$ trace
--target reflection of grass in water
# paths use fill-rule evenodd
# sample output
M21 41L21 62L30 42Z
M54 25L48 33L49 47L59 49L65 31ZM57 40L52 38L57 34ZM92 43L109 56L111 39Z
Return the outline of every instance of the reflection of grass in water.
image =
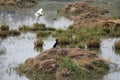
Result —
M42 52L40 51L43 51L43 46L41 47L35 47L34 46L35 50Z
M115 53L120 54L120 40L119 40L117 41L116 41L114 45L115 49Z
M117 48L119 51L120 47L120 40L118 41L116 41L114 45L116 50Z
M1 25L0 28L0 37L5 38L9 36L16 36L20 35L20 31L16 30L11 30L9 29L9 25L8 25L4 24L6 25Z
M116 49L115 48L115 53L119 55L120 55L120 50Z

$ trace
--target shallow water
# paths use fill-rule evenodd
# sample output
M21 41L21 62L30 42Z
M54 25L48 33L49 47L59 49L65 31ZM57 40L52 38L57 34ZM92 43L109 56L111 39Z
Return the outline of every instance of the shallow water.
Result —
M29 80L26 76L20 75L18 75L14 69L15 67L24 62L27 58L34 57L40 53L40 52L35 49L34 48L34 42L36 39L36 35L33 33L24 33L17 37L9 37L5 39L1 39L0 37L0 80ZM34 12L36 12L41 7L44 9L45 13L45 15L39 19L38 23L45 23L48 27L63 28L61 29L66 28L71 24L72 24L72 21L62 16L56 14L58 9L68 2L61 1L57 2L58 1L54 1L50 2L49 1L45 2L42 2L35 6L34 8L25 10L0 10L0 24L9 24L11 29L18 29L19 27L20 26L25 24L30 25L31 25L36 22L36 17L34 16ZM114 42L118 39L106 39L102 41L101 45L100 52L99 56L105 59L114 63L114 65L110 65L110 69L111 68L108 74L103 77L102 80L120 80L119 75L120 77L120 55L118 54L116 54L115 50L112 48L114 44ZM47 37L49 38L45 38L44 41L43 49L40 50L46 50L52 47L55 42L55 39L51 37ZM116 13L117 12L113 13L116 14ZM56 20L53 19L56 18ZM116 6L115 4L114 6Z
M25 62L25 60L29 58L34 57L40 53L40 51L36 50L34 47L34 42L36 39L36 35L33 33L31 33L27 32L29 33L24 33L17 37L9 37L5 39L1 39L0 37L0 80L28 80L28 78L26 76L18 75L14 69L16 67L20 64ZM57 9L62 6L68 2L58 2L60 3L54 2L41 2L31 9L23 10L7 10L1 9L0 12L0 24L6 24L10 25L10 29L17 29L22 25L26 24L27 25L33 25L31 24L36 23L36 16L35 18L34 14L41 6L46 14L40 18L39 18L38 22L41 23L45 23L47 27L54 27L58 29L59 28L63 28L61 29L67 28L71 23L72 25L72 21L62 16L58 15L57 14ZM42 49L41 50L41 51L44 50L51 48L52 48L53 44L55 43L55 39L51 37L47 37L49 38L44 38L44 44ZM56 18L56 20L53 19ZM56 6L57 4L57 8Z
M110 70L108 74L103 77L103 80L120 80L120 76L119 78L120 74L120 51L118 52L115 51L114 47L114 43L119 40L120 40L119 38L113 38L111 39L106 39L102 41L101 46L101 50L99 51L101 51L99 56L107 60L108 61L112 62L113 64L110 65Z
M0 40L0 54L1 52L0 59L0 80L26 80L26 77L25 76L21 76L17 75L16 71L14 69L17 65L24 62L27 58L36 56L38 53L37 51L33 50L34 48L34 43L33 45L35 38L36 38L34 34L28 33L27 34L23 34L19 37L8 37L8 38L4 40Z
M120 10L120 0L96 0L95 2L91 3L90 4L94 6L99 6L105 9L108 9L109 11L110 12L106 15L112 18L120 18L120 14L119 16Z
M10 25L10 28L13 29L18 29L18 27L20 27L22 25L32 25L32 24L37 22L40 23L44 23L47 25L45 26L57 28L63 28L61 29L68 27L71 23L72 25L72 21L64 17L57 14L57 9L58 9L66 3L62 2L56 3L58 2L40 2L40 3L36 5L36 6L31 9L23 10L8 10L10 9L6 10L0 10L0 24L6 24ZM37 19L34 14L34 13L38 11L42 6L44 12L44 16L40 17L38 21L37 20Z

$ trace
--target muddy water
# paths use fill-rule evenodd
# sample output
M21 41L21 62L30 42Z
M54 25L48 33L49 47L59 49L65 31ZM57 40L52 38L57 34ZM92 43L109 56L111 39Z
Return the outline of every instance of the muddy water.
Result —
M34 42L36 39L36 35L33 33L26 33L21 35L17 37L9 37L5 39L1 39L0 37L0 80L29 80L26 76L20 75L18 75L14 69L17 66L22 63L28 58L33 57L39 54L39 50L38 52L35 48L34 50ZM18 29L19 27L20 26L24 24L31 25L36 22L36 17L35 19L34 12L35 12L41 7L44 9L45 15L39 19L38 23L45 23L49 28L49 26L57 28L67 28L71 23L72 25L72 21L62 16L55 14L57 13L57 9L69 2L60 2L55 1L51 2L47 1L49 2L42 2L35 6L34 8L25 10L0 10L0 24L9 24L11 29ZM116 53L114 49L111 47L113 46L116 39L106 39L102 41L101 46L100 54L99 56L110 61L114 63L113 65L110 65L111 68L109 73L102 78L102 80L120 80L119 75L120 77L120 55ZM51 48L55 41L55 39L51 37L49 37L44 39L44 45L42 50L45 50ZM56 21L55 19L56 17Z

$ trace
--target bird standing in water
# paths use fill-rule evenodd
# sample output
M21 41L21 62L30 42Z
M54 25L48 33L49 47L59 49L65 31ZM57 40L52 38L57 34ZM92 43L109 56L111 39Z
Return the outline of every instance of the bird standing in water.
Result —
M37 17L37 21L36 22L38 21L39 17L40 17L44 15L43 10L41 7L36 13L33 14Z
M57 48L58 44L59 44L59 40L57 38L56 41L54 45L53 44L53 48Z

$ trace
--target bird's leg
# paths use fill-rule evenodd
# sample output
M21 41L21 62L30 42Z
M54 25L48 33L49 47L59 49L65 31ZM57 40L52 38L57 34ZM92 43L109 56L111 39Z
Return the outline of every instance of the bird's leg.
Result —
M39 18L40 24L41 22L41 15Z
M39 17L37 17L36 22L37 23L38 23Z

